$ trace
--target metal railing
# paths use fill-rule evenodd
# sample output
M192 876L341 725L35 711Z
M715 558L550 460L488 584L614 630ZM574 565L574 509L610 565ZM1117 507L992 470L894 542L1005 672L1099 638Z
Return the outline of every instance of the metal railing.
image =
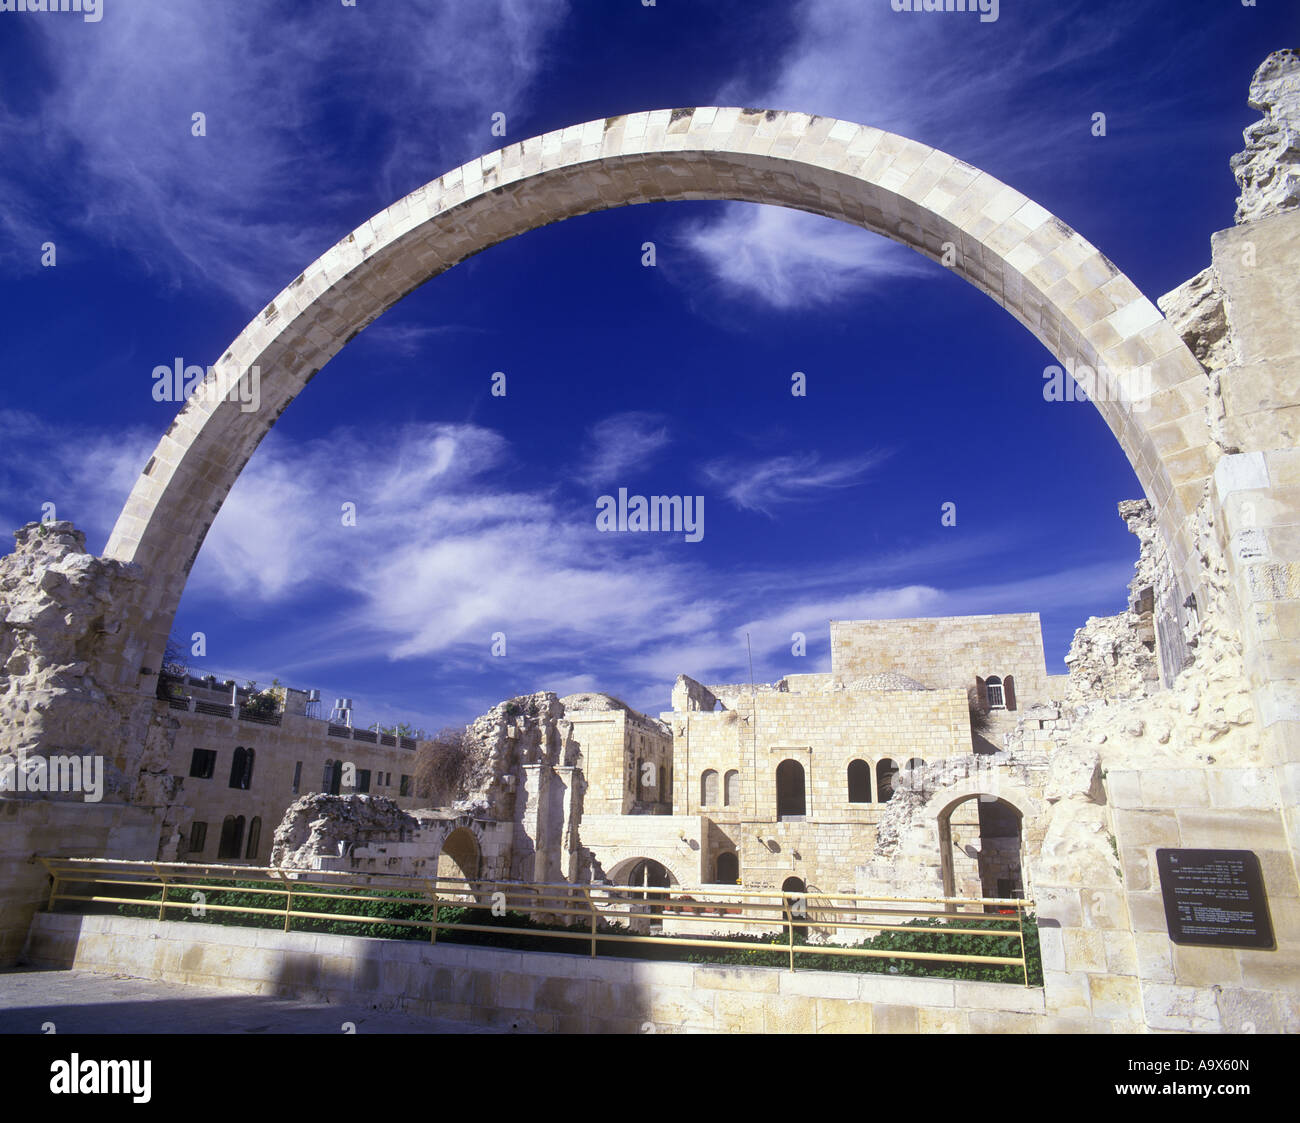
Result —
M157 920L167 919L168 910L194 910L194 900L172 894L203 893L203 911L282 918L285 933L296 921L325 921L424 929L435 944L440 930L587 942L594 958L601 943L691 948L700 951L784 952L793 971L800 955L887 959L997 967L1019 967L1025 986L1031 986L1024 925L1033 901L1009 898L882 897L839 893L693 889L587 884L505 882L263 867L36 856L52 879L47 907L51 912L61 902L158 908ZM1011 941L1019 954L1003 955L903 950L805 942L809 934L828 934L899 932L945 940L963 937ZM566 926L562 930L438 920L438 910L445 905L527 914L532 919ZM313 900L409 905L428 909L428 919L312 910ZM748 926L776 939L766 943L663 932L664 924ZM284 903L267 908L206 902L206 895L224 892L284 898ZM130 887L138 895L104 894L104 887ZM945 921L941 927L908 924L917 920ZM156 901L138 894L140 890L158 893ZM616 930L621 926L645 928L643 932ZM213 883L222 881L241 881L238 887ZM982 927L992 920L1006 927Z

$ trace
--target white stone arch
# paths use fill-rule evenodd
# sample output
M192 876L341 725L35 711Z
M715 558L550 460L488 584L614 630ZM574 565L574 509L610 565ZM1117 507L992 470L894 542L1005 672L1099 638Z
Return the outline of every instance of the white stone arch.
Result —
M614 858L606 867L607 871L606 877L610 884L617 885L625 884L625 879L633 867L641 861L654 861L664 868L672 880L672 887L688 886L692 884L692 880L684 876L677 862L670 857L655 853L652 848L647 848L644 852L630 853L626 856Z
M1188 591L1200 587L1189 516L1215 463L1204 410L1205 373L1150 301L1098 250L1059 219L1014 189L959 159L917 142L867 126L795 112L703 107L626 114L575 125L491 152L417 189L367 221L311 264L264 308L214 364L212 376L179 413L150 457L110 535L106 556L142 565L148 577L122 641L117 666L103 669L120 686L155 674L190 568L224 498L265 434L310 379L358 332L423 282L503 240L565 218L624 205L673 200L738 200L786 206L839 219L894 239L939 262L953 250L951 269L994 299L1031 331L1060 362L1105 367L1124 377L1149 367L1152 393L1144 411L1112 399L1096 403L1152 501L1173 563ZM261 409L245 413L229 396L255 367L260 374Z
M1046 812L1046 807L1017 780L1000 770L994 773L969 777L937 793L927 804L922 812L929 828L929 837L934 839L938 849L943 896L954 896L954 863L950 833L951 813L963 804L981 799L997 800L1009 806L1019 814L1019 868L1024 890L1028 895L1031 864L1026 842L1028 825Z

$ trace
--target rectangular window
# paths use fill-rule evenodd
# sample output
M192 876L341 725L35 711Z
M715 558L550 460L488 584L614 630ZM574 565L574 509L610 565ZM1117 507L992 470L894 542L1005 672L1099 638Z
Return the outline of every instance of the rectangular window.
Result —
M192 822L188 851L193 854L201 854L205 847L207 826L206 822Z
M195 748L193 752L189 774L191 778L213 778L217 754L216 751Z
M356 790L360 793L366 793L370 791L371 783L371 771L367 769L358 769Z
M400 790L399 794L402 796L411 796L412 776L403 774L400 779Z
M293 776L292 789L293 794L299 794L301 781L303 762L296 762Z

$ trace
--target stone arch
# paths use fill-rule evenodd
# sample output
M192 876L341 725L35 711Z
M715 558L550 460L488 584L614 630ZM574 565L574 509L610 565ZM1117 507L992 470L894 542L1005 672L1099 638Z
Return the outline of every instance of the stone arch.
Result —
M923 813L931 822L932 837L937 840L944 896L972 896L975 882L980 884L979 897L1022 896L1026 895L1029 867L1025 841L1026 824L1045 813L1042 805L1019 784L999 775L995 784L990 783L988 777L974 776L942 790L941 797L930 801ZM992 853L985 853L985 805L1005 807L1015 818L1015 846L1006 849L1008 858L1014 858L1013 891L1004 894L997 891L998 874L993 871ZM965 825L971 837L961 839L963 860L970 868L966 871L968 886L959 885L959 861L956 856L953 826L953 814L966 807L971 821Z
M1177 334L1129 279L1078 233L1016 190L961 160L917 142L867 126L795 112L702 107L621 115L574 125L488 153L415 190L353 231L303 271L261 311L214 364L210 376L175 418L145 466L110 535L106 557L141 565L149 577L111 676L122 686L156 674L187 576L216 512L266 432L317 372L357 333L422 283L497 243L537 227L586 213L637 203L707 199L775 204L836 218L898 241L943 264L998 302L1036 336L1060 363L1107 368L1123 378L1149 367L1151 394L1144 410L1125 400L1095 402L1155 507L1172 562L1188 592L1200 588L1190 517L1215 461L1204 411L1205 373ZM237 391L255 368L260 378L261 409L243 413Z
M440 848L437 863L437 877L442 878L454 878L472 881L478 878L481 865L481 845L476 833L468 826L456 826L445 838Z
M610 885L624 885L633 870L645 861L654 862L666 871L670 879L670 886L684 886L692 884L691 879L685 877L675 861L663 854L632 853L628 852L630 856L618 858L608 867L607 880Z

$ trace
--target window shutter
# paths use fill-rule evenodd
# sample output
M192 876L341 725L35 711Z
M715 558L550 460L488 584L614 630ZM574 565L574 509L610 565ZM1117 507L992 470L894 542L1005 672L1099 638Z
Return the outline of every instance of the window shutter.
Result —
M989 709L989 703L986 680L983 677L976 676L977 700L980 707L986 711Z
M1013 676L1007 675L1003 680L1004 703L1007 710L1016 710L1016 700Z

